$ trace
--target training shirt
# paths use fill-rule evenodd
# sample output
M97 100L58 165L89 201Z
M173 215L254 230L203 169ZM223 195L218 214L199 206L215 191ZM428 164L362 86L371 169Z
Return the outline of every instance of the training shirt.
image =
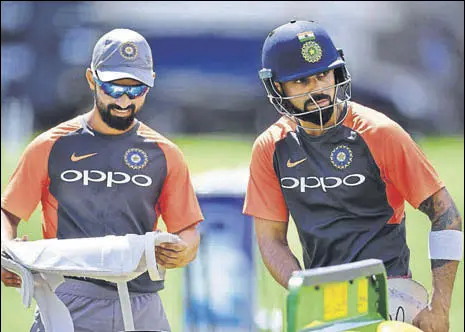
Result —
M283 117L262 133L254 142L250 172L250 177L243 212L254 217L275 221L287 222L290 214L295 222L303 249L303 258L306 269L347 263L372 258L382 259L389 276L409 276L409 260L410 252L406 242L404 202L408 201L414 208L418 208L421 203L444 186L427 158L405 130L386 116L376 111L351 102L347 109L347 115L342 124L317 137L311 136L287 117Z
M40 201L42 206L42 222L43 238L48 239L54 238L63 239L106 236L110 235L143 234L157 229L158 216L162 216L168 232L175 233L196 224L203 218L182 153L176 145L158 133L139 121L127 132L120 135L104 135L93 130L87 124L82 115L61 124L41 134L28 145L3 194L1 204L2 208L24 220L28 220ZM139 292L154 292L163 288L163 282L150 280L147 272L128 283L129 290ZM103 281L92 280L100 285Z

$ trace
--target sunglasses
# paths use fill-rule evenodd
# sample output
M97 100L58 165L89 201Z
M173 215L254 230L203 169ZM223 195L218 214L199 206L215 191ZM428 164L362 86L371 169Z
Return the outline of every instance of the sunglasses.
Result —
M143 95L149 90L149 86L143 84L134 86L120 85L108 82L103 82L98 79L94 76L95 81L104 92L104 93L113 98L117 99L126 94L130 99L134 99Z

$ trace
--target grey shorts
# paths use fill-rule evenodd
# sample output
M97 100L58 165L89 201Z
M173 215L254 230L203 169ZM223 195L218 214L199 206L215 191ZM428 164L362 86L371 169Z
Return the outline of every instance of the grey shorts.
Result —
M66 279L66 282L59 286L55 292L62 302L66 305L70 312L74 324L75 332L117 332L124 331L124 324L117 290L112 290L89 282L71 279ZM161 300L158 293L130 293L131 304L134 320L134 324L137 331L171 331ZM41 320L39 311L36 310L33 324L31 328L30 332L46 332Z

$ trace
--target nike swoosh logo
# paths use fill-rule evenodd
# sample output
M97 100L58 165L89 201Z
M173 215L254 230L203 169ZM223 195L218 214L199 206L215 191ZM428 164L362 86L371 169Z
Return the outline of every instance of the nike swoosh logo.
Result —
M291 162L290 158L287 162L287 167L290 168L294 167L300 164L306 160L308 159L306 158L303 159L295 162Z
M94 156L98 154L99 153L93 153L80 156L76 156L75 153L73 153L70 159L71 159L71 161L75 162Z

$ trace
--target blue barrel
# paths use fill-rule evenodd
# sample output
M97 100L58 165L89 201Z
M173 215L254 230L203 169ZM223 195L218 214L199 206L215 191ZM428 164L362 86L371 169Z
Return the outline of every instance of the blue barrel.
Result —
M184 331L197 332L223 331L228 332L246 332L254 331L255 285L254 238L252 218L242 214L244 200L248 177L248 169L239 169L235 170L222 170L208 172L194 178L193 183L205 220L199 227L201 240L197 258L185 268L184 281Z

